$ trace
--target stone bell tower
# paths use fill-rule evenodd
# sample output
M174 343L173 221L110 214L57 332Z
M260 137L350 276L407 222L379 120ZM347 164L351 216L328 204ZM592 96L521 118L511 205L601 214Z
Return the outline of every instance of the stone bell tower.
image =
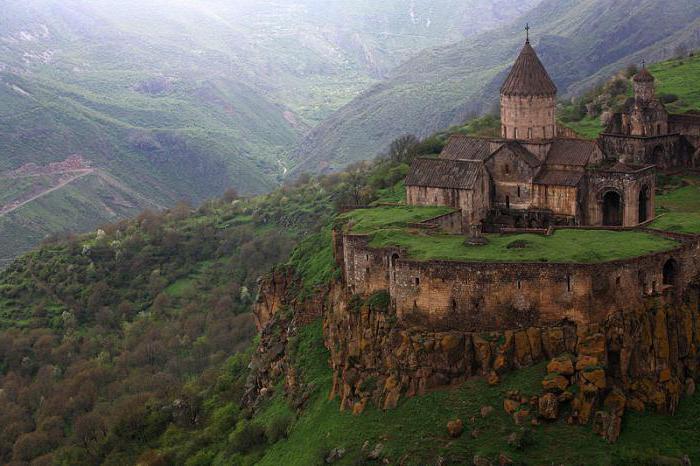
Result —
M530 43L529 38L529 24L526 28L526 42L520 53L500 91L501 121L501 132L503 138L525 141L532 140L548 140L556 137L556 118L555 114L557 89Z
M647 69L644 64L642 68L633 78L634 96L638 103L643 104L651 102L655 97L655 79L651 73Z

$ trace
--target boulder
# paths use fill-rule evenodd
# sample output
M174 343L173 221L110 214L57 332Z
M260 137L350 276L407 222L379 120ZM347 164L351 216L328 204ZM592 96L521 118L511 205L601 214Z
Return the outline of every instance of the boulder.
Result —
M487 378L487 382L489 386L495 386L499 384L500 382L500 378L498 374L494 371L490 373L489 374Z
M327 464L331 464L343 458L346 452L346 450L338 447L339 448L333 448L328 454L325 458L325 463Z
M616 442L620 435L621 423L621 417L614 414L603 411L597 411L595 414L593 424L593 432L599 435L610 443Z
M533 361L538 361L542 359L543 353L541 331L539 328L531 327L526 330L528 338L532 357Z
M498 462L499 466L513 465L514 463L512 459L504 453L503 452L499 454Z
M520 406L520 402L512 399L505 399L503 403L503 407L506 413L510 415L514 414L519 408Z
M518 367L526 367L532 365L533 361L533 358L530 346L530 342L526 331L522 330L514 333L514 340L515 362Z
M551 374L554 373L562 375L570 376L574 374L574 365L571 359L567 356L563 356L552 359L547 366L547 372Z
M492 466L492 465L491 461L484 457L479 455L475 455L473 458L473 465L476 466Z
M480 412L481 417L484 418L488 417L494 410L494 408L493 407L489 405L490 406L485 406L481 407Z
M546 356L551 358L563 353L565 349L564 332L562 328L558 327L552 327L550 328L543 329L542 334L542 345Z
M464 425L462 419L456 419L447 423L447 428L449 435L453 438L457 438L461 436L464 430Z
M367 459L374 461L379 460L382 456L383 451L384 447L383 444L379 443L375 445L375 447L367 454Z
M696 390L696 385L694 379L690 378L689 377L686 381L685 386L685 392L687 396L693 396Z
M627 400L623 392L619 389L615 388L608 394L604 401L604 405L607 411L617 416L622 416L624 412Z
M598 366L599 364L598 358L594 356L582 355L577 358L576 367L576 371L582 371L591 367Z
M606 344L605 335L601 333L596 333L586 337L579 341L577 348L577 354L580 356L588 356L595 357L600 362L604 362L606 359Z
M513 418L516 425L525 425L528 421L530 417L530 413L529 410L523 409L519 409L513 416Z
M546 419L553 420L558 419L559 403L556 395L551 393L547 393L538 399L538 412L540 416Z
M542 381L542 385L545 391L550 392L560 393L564 391L569 385L569 380L565 377L561 375L555 374L550 374Z
M585 370L580 373L583 379L588 383L594 386L599 389L602 389L606 388L606 372L601 368L593 367Z

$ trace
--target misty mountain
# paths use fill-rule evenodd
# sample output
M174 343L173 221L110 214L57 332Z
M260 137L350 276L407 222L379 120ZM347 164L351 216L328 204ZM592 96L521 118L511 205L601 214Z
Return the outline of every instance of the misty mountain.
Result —
M117 220L147 207L170 206L181 198L196 203L234 187L244 195L264 192L274 187L286 170L288 152L315 125L424 48L455 42L502 24L525 11L537 1L491 0L395 0L379 3L366 0L201 1L171 0L4 0L0 14L0 175L30 162L41 166L79 155L94 168L118 181L120 190L101 182L99 202L73 216L64 215L62 207L96 197L78 183L41 197L42 206L33 201L1 217L0 238L22 230L20 244L0 252L0 259L28 248L49 232L92 229L97 221ZM10 203L36 195L30 186L3 202ZM124 189L135 194L124 204Z
M297 163L296 172L334 169L360 159L372 158L398 136L407 133L426 136L441 128L462 122L469 116L497 110L498 89L524 40L523 25L530 22L533 45L559 87L561 97L583 90L628 63L639 64L643 58L652 61L671 57L679 46L690 49L700 46L700 2L689 0L667 2L660 0L625 0L613 2L606 0L546 0L513 24L463 41L457 44L428 50L393 70L387 79L368 90L338 111L306 136L291 155Z

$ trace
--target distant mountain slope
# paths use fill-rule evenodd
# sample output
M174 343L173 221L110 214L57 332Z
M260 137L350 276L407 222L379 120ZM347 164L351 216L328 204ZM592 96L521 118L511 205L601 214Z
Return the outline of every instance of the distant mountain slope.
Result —
M295 172L335 169L353 161L373 157L399 135L409 133L425 136L440 128L463 121L467 116L495 109L499 87L522 44L524 37L523 25L528 21L532 27L533 43L540 57L557 83L562 95L579 90L578 83L600 78L601 68L607 75L624 63L641 61L642 55L660 59L672 56L679 45L691 48L700 46L698 23L700 16L700 3L693 0L664 1L660 0L625 0L613 2L606 0L546 0L513 24L454 45L426 51L393 71L387 80L376 85L341 109L307 135L290 156L297 164Z
M134 210L154 205L172 205L182 198L197 203L232 186L242 193L255 194L270 190L286 170L288 150L312 127L375 82L396 65L426 47L450 43L500 25L541 0L392 0L379 3L366 0L269 0L197 0L3 0L0 12L0 175L29 162L42 164L60 161L73 154L78 154L140 196ZM91 228L97 219L112 219L97 204L66 221L46 209L44 223L72 230ZM23 227L22 209L12 216L20 223L0 226L0 237Z

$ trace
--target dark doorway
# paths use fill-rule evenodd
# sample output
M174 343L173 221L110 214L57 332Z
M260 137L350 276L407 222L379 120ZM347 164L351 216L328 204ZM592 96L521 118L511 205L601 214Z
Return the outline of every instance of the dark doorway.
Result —
M506 199L506 209L510 209L510 200L509 196L506 196L505 201Z
M622 206L621 197L617 192L609 191L603 196L603 226L622 226Z
M648 220L649 216L648 207L649 197L648 188L644 187L640 190L639 197L639 208L638 213L639 211L638 218L639 218L638 223L642 223Z
M663 268L663 285L668 285L672 286L675 285L678 272L678 263L673 259L669 259L665 264Z

